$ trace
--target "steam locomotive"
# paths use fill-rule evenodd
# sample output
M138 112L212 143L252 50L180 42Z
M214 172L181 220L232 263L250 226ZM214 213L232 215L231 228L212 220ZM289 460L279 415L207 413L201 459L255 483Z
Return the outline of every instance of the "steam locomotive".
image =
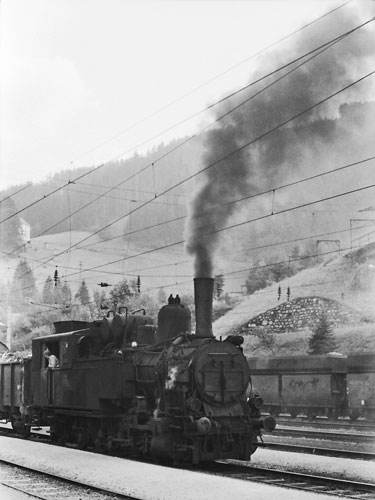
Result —
M170 297L169 302L158 312L158 329L143 309L130 314L125 307L113 315L90 323L71 321L55 323L56 334L32 340L32 360L0 366L0 416L11 419L15 429L27 435L32 425L50 425L51 440L60 443L74 443L84 449L90 446L101 452L120 450L128 455L138 455L196 464L205 461L230 458L248 460L255 451L262 428L271 432L276 424L272 417L261 418L260 411L262 400L257 394L247 392L250 378L248 364L240 346L239 337L229 337L224 341L215 339L212 333L212 308L213 278L196 278L194 282L196 318L196 332L192 335L190 313L177 298ZM44 353L46 348L59 359L60 367L56 369L48 368Z

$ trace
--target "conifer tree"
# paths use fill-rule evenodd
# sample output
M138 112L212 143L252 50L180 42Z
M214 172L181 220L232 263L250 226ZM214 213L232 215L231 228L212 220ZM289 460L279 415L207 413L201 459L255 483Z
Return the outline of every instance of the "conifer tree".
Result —
M216 275L214 279L214 295L216 299L220 299L223 293L224 287L224 278L223 274L218 274L220 275Z
M75 295L75 299L77 299L80 303L82 305L86 305L88 304L90 300L89 295L89 291L85 282L83 279L77 293Z
M36 287L35 280L32 269L31 269L26 260L21 260L16 268L14 275L12 284L11 289L11 305L16 306L20 304L25 304L29 302L31 298L35 297L36 291Z
M63 304L71 304L72 294L69 284L65 281L63 286L62 289L62 300Z
M337 349L337 343L333 334L331 325L327 318L326 314L322 314L314 328L312 330L313 333L309 340L309 354L326 354Z
M53 290L54 284L51 276L49 275L47 278L43 287L42 296L43 303L47 304L51 304L54 303Z
M158 304L163 305L165 305L167 302L167 295L164 289L163 288L159 288L157 296Z
M13 250L18 248L23 245L22 239L20 233L20 228L21 226L20 219L17 214L17 208L15 203L12 198L9 198L2 203L1 208L1 219L5 221L0 225L0 248L6 251Z

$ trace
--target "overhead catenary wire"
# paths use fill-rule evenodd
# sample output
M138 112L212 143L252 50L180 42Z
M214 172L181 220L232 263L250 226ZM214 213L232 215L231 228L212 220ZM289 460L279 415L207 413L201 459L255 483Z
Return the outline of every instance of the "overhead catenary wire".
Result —
M313 53L342 39L368 24L369 23L374 21L374 17L365 22L325 43L303 55L256 80L223 98L208 106L198 112L166 129L146 141L136 145L135 147L128 151L123 152L100 165L63 184L63 185L33 202L27 206L20 209L14 214L0 221L0 224L6 221L56 193L65 187L87 176L92 173L97 171L107 165L108 163L118 159L144 145L151 140L152 140L180 125L186 121L206 111L232 97L238 93L284 69L289 66ZM117 185L117 187L143 172L157 162L164 158L168 154L174 151L196 136L195 134L183 142L158 159L142 168L136 173L126 179ZM113 190L115 188L112 188L98 197L99 198Z
M318 22L341 9L352 2L352 0L348 0L334 8L329 10L318 17L307 23L255 53L246 58L238 63L233 65L206 81L186 93L154 111L124 130L119 132L113 136L90 149L78 157L70 161L70 165L88 154L118 138L139 125L192 94L198 90L237 68L271 49L286 40L292 37L298 33Z
M81 242L78 242L78 243L72 246L72 247L76 246ZM118 221L115 221L110 224L111 225L116 222ZM143 206L149 203L147 201ZM126 215L122 217L120 218L122 218L126 216ZM63 254L65 251L64 249L64 252L62 252ZM92 236L93 235L89 236L92 237ZM108 227L110 226L105 226ZM61 253L60 254L58 255L61 255ZM219 161L221 161L220 159ZM171 189L170 187L169 189ZM162 194L164 194L163 192ZM141 208L140 206L139 208ZM87 237L86 239L88 239ZM47 262L49 262L48 260Z
M278 191L285 188L300 184L304 182L322 177L326 175L334 173L356 166L362 165L370 161L375 159L375 155L367 158L339 167L323 172L279 186L275 187L228 202L224 204L220 203L216 206L224 206L245 201L264 195ZM105 242L112 241L116 239L125 237L131 234L138 233L142 231L153 229L162 225L183 220L188 217L185 215L161 222L125 233L117 236L101 240L100 243ZM99 243L95 242L87 245L76 247L80 249L86 249Z
M216 160L190 176L168 188L158 195L161 196L165 194L207 170L217 165L222 161L241 151L286 125L290 123L294 120L307 113L336 96L368 78L374 75L375 71L371 71L365 75L317 102L307 108L285 120L267 131L230 152L226 155ZM130 214L125 214L88 236L75 243L69 248L48 259L45 264L49 262L56 257L68 251L97 234L103 230L111 226L128 215ZM137 207L133 212L142 208L152 202L152 200L150 200ZM161 248L167 248L176 244L168 245Z
M220 163L253 144L276 131L324 103L348 89L370 77L375 74L375 70L374 70L326 97L284 121L260 135L232 151L223 157L211 163L197 172L187 177L183 180L164 190L164 191L158 195L161 196L172 190ZM71 248L77 247L78 245L123 219L130 214L126 214L120 217L119 217L110 223L74 244ZM153 201L154 200L150 200L137 207L134 209L133 213L139 210ZM65 250L57 255L60 255L68 250ZM49 262L52 258L46 261Z
M164 130L145 142L137 145L135 148L120 155L120 157L143 145L150 140L154 139L177 126L192 118L197 116L203 112L208 110L230 98L270 76L282 70L300 60L320 50L325 50L366 24L372 20L370 20L365 23L343 34L296 59L288 63L247 85L232 93L191 116ZM103 193L99 194L95 199L88 202L81 207L75 210L71 215L75 215L91 205L117 188L135 177L149 168L153 166L153 172L155 163L159 162L167 156L190 141L198 135L194 134L182 142L171 149L166 153L128 177L123 180ZM242 103L215 120L200 131L200 133L231 113L245 103L282 79L289 75L289 72L258 92L253 96L247 99ZM31 208L36 202L43 200L50 195L46 195L26 207L12 214L5 219L1 220L0 224L17 215L27 208ZM37 236L40 236L55 228L68 219L65 217L43 231ZM69 181L67 185L62 186L58 191L69 185L75 183L77 179ZM154 196L151 200L154 201L157 197L156 192ZM299 68L299 65L291 70L291 72ZM319 52L312 57L314 57L321 54ZM102 165L108 164L112 159ZM56 194L55 190L50 194ZM305 63L309 61L304 61L301 65Z
M265 269L300 261L305 260L313 259L317 257L325 257L329 255L335 254L339 251L336 249L325 252L322 252L318 254L314 254L299 256L291 259L291 258L266 264L261 264L253 266L248 266L242 269L233 271L225 272L220 273L226 278L235 274L249 273L251 271L255 271L261 269ZM188 281L170 283L165 285L161 285L153 287L148 287L144 292L150 291L156 289L164 288L168 288L179 285L187 284L191 284L191 277ZM345 248L341 248L341 252L351 251L350 247ZM25 290L27 287L15 291L19 292ZM320 283L314 283L311 285L318 284L322 284ZM187 278L191 276L186 275ZM85 281L86 284L90 283ZM168 277L174 277L173 275ZM91 300L89 303L93 303ZM156 276L151 276L154 278Z
M33 184L29 182L28 184L17 190L11 194L0 200L0 205L6 201L10 198L17 195L27 189L31 187Z
M324 237L351 232L350 228L346 228L338 230L326 232L318 234L311 234L307 236L280 241L244 248L243 250L219 253L218 256L240 254L247 253L251 251L289 244ZM127 272L126 275L136 278L141 271L143 277L146 277L143 271L150 269L154 269L188 263L191 260L183 260L185 261L175 262L142 268L132 269ZM101 278L101 274L112 275L124 275L124 273L119 271L113 271L101 270L96 281ZM361 229L369 227L368 223L355 229ZM40 259L32 259L28 258L27 260L33 262L40 262ZM147 276L152 278L159 277L168 277L168 275L157 276L153 275ZM69 283L79 283L81 281L69 280ZM75 270L79 269L75 267L70 267L67 269ZM16 291L21 291L27 289L28 287L20 289ZM83 272L81 268L79 272ZM90 283L87 280L86 283ZM130 274L135 273L137 274Z
M301 204L297 206L284 209L260 216L253 219L247 220L240 223L233 224L216 230L207 232L205 236L220 232L264 219L296 210L300 208L323 202L351 194L357 193L365 190L375 188L375 183L363 187L351 190L324 198ZM179 240L179 241L168 244L132 255L126 257L126 261L130 259L158 251L178 245L184 244L186 240ZM122 258L90 268L85 269L85 272L95 270L108 265L112 265L120 262L124 259ZM67 274L68 277L78 274L76 273Z
M308 259L312 259L317 257L316 253L311 255L295 258L297 259L290 259L273 263L256 266L248 267L240 271L235 271L228 273L222 273L225 278L230 274L248 272L253 270L271 267L282 264L286 264L295 260ZM168 284L151 287L147 288L146 291L150 291L158 289L171 288L178 286L185 285L192 285L192 279L188 279L190 280L185 281L169 283ZM336 250L320 253L319 252L319 256L325 256L333 254L338 252L337 248ZM341 249L343 252L350 251L350 247ZM257 290L255 293L262 292ZM318 284L320 283L314 283L311 285Z

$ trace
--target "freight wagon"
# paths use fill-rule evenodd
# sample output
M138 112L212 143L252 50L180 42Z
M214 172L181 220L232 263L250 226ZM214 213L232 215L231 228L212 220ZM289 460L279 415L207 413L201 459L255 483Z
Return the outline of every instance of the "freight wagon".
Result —
M263 358L248 358L253 392L261 392L264 403L264 410L273 415L289 413L293 418L302 413L312 419L318 416L326 416L332 418L348 416L354 420L361 416L371 419L375 418L375 353L369 354L355 354L347 356L334 353L328 355L275 357Z

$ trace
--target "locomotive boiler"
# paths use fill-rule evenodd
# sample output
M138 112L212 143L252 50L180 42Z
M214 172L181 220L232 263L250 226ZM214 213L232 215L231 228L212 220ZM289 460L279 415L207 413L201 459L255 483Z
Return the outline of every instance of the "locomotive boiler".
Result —
M102 320L90 323L60 323L56 334L32 340L32 398L27 412L30 425L50 423L52 439L60 443L73 442L82 448L92 446L101 451L120 449L129 455L141 455L196 464L221 458L248 460L256 449L262 427L271 432L275 425L272 417L260 418L261 398L255 394L246 395L250 378L248 363L236 338L230 337L225 340L217 340L212 333L212 304L213 278L198 278L194 280L195 296L196 326L195 334L190 333L190 312L175 298L170 297L169 304L160 309L157 330L143 309L130 314L125 307L116 314ZM43 353L46 348L60 360L58 369L49 369Z

